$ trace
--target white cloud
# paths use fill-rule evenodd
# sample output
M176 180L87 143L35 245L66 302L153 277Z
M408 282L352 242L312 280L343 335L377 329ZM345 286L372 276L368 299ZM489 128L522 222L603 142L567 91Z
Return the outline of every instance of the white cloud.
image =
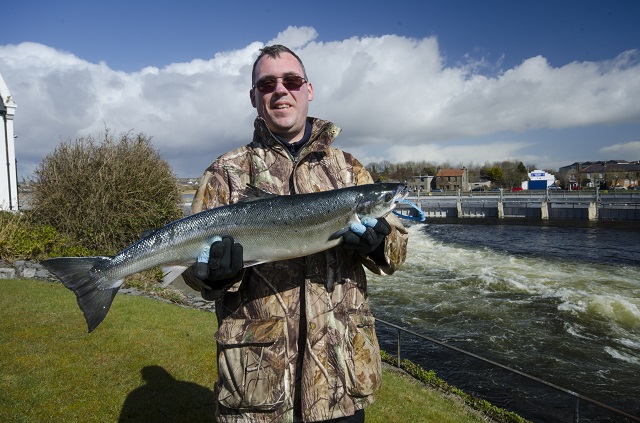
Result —
M605 155L610 159L623 159L627 157L632 157L636 159L640 158L640 141L632 141L632 142L616 144L601 148L599 151L601 154Z
M318 37L317 31L311 27L299 27L289 26L287 29L281 32L273 39L266 43L266 45L272 45L279 44L284 45L294 51L299 50L310 42Z
M531 151L547 151L552 147L559 155L562 149L577 151L577 146L554 144L544 139L524 141L516 136L537 128L568 129L589 125L640 124L640 56L637 51L628 51L606 62L575 62L553 68L543 56L531 57L515 67L495 75L483 75L481 61L446 67L436 37L415 39L392 35L320 42L314 27L289 27L268 42L289 45L302 57L316 93L309 113L335 122L344 129L338 145L355 153L365 163L377 157L395 161L413 160L471 162L517 159L535 162L546 158ZM262 42L256 41L241 49L160 68L149 67L130 73L112 70L104 63L90 63L69 53L34 43L0 46L0 70L18 106L14 126L19 137L16 146L21 175L26 175L59 140L103 131L106 126L116 132L133 130L152 136L156 146L180 176L198 176L215 157L250 140L255 112L249 103L250 71ZM637 141L620 150L620 158L639 159ZM491 141L493 134L515 134L511 142Z
M513 160L517 158L522 159L518 152L528 145L520 142L495 142L479 145L472 145L424 144L416 146L400 146L391 148L389 152L392 162L416 161L416 157L428 157L430 162L440 163L448 161L454 164L459 164L482 163L488 162Z

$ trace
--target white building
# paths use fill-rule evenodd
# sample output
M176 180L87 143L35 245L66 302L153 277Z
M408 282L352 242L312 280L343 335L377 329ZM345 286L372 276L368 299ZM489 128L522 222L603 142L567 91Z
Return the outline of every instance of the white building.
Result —
M14 134L13 121L16 105L0 73L0 143L1 147L0 156L0 210L11 211L18 211L18 206L17 174L14 141Z
M522 182L522 187L524 190L541 189L545 189L549 187L554 186L556 180L555 175L546 172L542 170L535 170L527 174L530 180Z

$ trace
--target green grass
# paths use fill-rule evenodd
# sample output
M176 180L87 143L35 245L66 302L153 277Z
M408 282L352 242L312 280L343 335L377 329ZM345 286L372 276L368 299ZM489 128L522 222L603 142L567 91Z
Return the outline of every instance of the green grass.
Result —
M366 409L366 423L395 423L432 422L436 423L453 422L486 422L490 420L477 411L473 411L465 405L463 400L453 395L446 395L434 389L427 388L424 384L410 376L397 370L383 370L383 381L381 389L376 393L376 401Z
M213 340L215 317L212 313L206 313L136 296L121 295L116 298L107 319L90 335L74 295L59 284L29 280L10 281L0 280L0 422L73 422L100 422L117 421L126 398L138 388L146 385L142 378L142 370L146 368L152 380L147 389L148 396L138 400L134 407L150 416L166 413L174 418L147 421L210 421L214 405L212 389L216 374L214 367L215 347ZM167 379L171 377L187 388L185 392L171 388L172 395L168 395L164 386L156 386L163 373L163 368ZM144 404L150 404L151 410L142 411Z
M214 314L137 296L118 295L105 321L91 334L87 334L84 319L73 294L57 283L29 280L0 280L0 422L105 422L124 421L211 422L214 408L213 387L216 378L214 333L217 327ZM476 412L470 411L458 397L443 394L405 375L392 370L384 370L383 385L374 404L367 408L367 423L418 422L478 422L484 419Z

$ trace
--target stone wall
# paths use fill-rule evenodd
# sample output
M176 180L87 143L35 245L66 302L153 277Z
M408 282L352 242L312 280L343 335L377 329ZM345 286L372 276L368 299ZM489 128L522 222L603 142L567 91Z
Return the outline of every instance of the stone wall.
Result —
M10 263L0 260L0 279L10 279L21 278L30 279L34 278L41 279L56 280L40 263L26 260L18 260L12 263Z

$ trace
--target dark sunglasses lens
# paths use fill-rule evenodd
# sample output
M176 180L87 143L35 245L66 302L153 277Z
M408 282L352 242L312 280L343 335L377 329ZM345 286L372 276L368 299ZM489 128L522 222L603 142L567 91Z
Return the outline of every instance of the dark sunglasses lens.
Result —
M274 91L277 83L275 79L266 79L259 81L256 83L256 87L260 92L267 93Z
M285 77L287 78L283 78L283 85L286 89L291 90L296 90L300 88L303 84L304 83L304 79L300 77Z

